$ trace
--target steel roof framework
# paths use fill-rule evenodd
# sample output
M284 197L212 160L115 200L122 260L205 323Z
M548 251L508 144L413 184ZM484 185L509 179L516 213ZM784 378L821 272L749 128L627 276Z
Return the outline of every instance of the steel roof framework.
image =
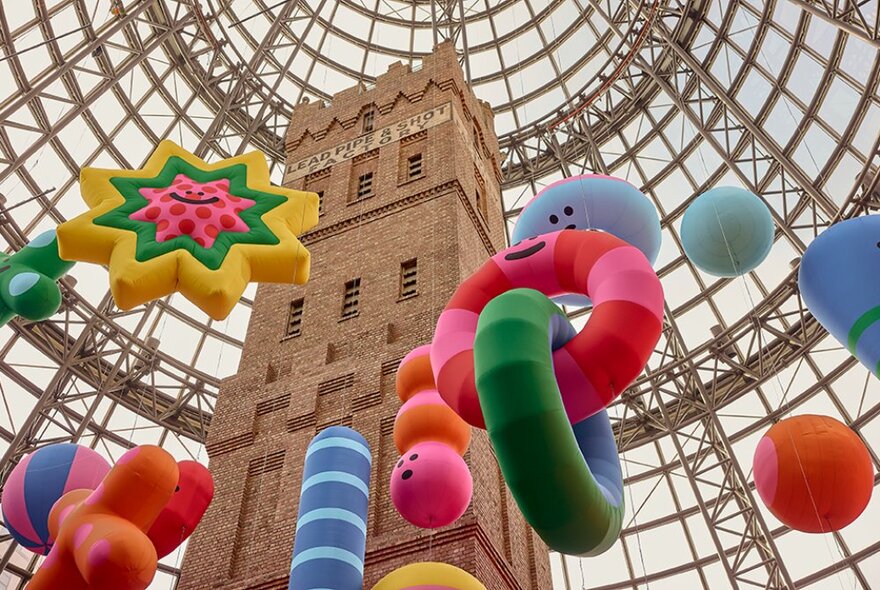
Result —
M626 468L629 518L621 543L601 561L552 557L559 588L704 587L819 587L823 582L865 588L880 574L880 538L866 530L836 533L812 554L808 569L792 561L806 541L783 527L761 507L753 490L748 450L773 421L792 412L822 409L846 421L869 442L880 440L878 386L810 317L796 291L796 260L812 238L834 220L872 212L880 205L878 2L738 1L482 0L380 0L300 1L136 0L112 16L113 0L34 0L24 21L0 4L1 72L12 84L0 97L0 233L10 249L82 210L75 183L82 165L136 167L159 140L170 136L208 159L260 148L270 156L277 177L283 162L283 137L291 106L305 97L322 100L359 81L368 84L394 59L415 63L438 40L454 39L468 80L495 106L505 163L504 210L512 223L525 199L560 176L594 171L627 177L653 199L663 219L665 245L657 269L669 294L663 337L646 371L611 410ZM114 457L131 444L158 442L180 455L199 456L218 387L222 357L238 356L252 289L229 322L213 323L180 298L168 298L129 312L118 311L101 283L103 271L79 265L63 283L63 311L45 323L10 323L0 344L2 478L24 453L52 441L80 441ZM779 228L773 259L743 279L718 281L695 270L683 255L676 227L690 198L719 183L740 183L766 198ZM5 537L1 562L14 587L21 587L36 564ZM649 543L659 534L680 539L682 547L659 564ZM525 70L548 67L553 79L529 85ZM578 60L568 55L582 34L595 40ZM165 564L158 584L172 585L178 554ZM365 36L348 32L358 18L367 23ZM812 94L803 92L805 72L816 78ZM575 322L585 321L583 310L570 310ZM336 46L352 54L335 62ZM385 39L389 30L401 31L395 42ZM55 186L46 186L50 163Z

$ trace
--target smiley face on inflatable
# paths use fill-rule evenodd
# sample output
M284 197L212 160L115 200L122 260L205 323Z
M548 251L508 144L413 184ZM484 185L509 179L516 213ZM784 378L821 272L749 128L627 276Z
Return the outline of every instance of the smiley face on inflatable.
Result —
M563 230L528 239L495 255L459 286L438 320L430 355L438 391L446 403L473 427L485 428L474 379L473 343L479 316L490 301L499 295L518 288L534 289L549 297L575 293L590 296L595 307L585 328L553 354L556 374L571 424L576 423L602 410L628 386L642 370L661 334L663 310L663 291L658 277L641 251L609 233L577 230Z
M661 228L658 212L645 194L624 179L596 174L586 174L563 179L544 188L524 207L515 224L511 236L511 243L517 244L530 237L567 229L598 230L614 235L640 250L652 265L657 260L661 243ZM558 303L566 305L591 306L589 298L576 294L567 294L552 298Z
M204 183L200 183L183 174L178 174L170 186L155 188L142 188L138 191L149 201L148 205L132 214L131 219L156 223L156 242L164 242L182 235L188 235L198 244L204 248L212 248L220 231L241 233L249 231L249 227L240 216L241 212L254 206L255 201L230 194L229 179L220 179Z
M306 283L309 275L309 253L296 236L317 224L318 195L272 186L264 154L254 152L209 164L169 141L162 141L141 170L109 170L86 168L81 171L81 193L90 210L58 227L59 254L65 259L96 263L109 267L111 292L118 307L126 310L178 291L217 321L228 316L249 282Z

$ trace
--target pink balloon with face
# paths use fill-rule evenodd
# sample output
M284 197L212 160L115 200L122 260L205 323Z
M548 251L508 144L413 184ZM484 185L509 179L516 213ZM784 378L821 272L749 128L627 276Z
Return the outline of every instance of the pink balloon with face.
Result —
M467 464L450 446L436 442L423 442L412 447L398 462L392 472L390 488L392 501L401 515L409 522L421 528L439 528L455 522L467 510L472 494L472 478Z

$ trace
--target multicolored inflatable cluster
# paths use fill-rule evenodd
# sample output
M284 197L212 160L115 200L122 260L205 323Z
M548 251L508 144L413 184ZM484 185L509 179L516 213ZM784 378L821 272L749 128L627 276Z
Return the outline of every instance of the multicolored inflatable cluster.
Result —
M474 490L466 459L473 426L487 431L504 479L526 520L551 549L568 555L597 556L615 544L624 521L623 475L607 408L644 369L660 337L664 311L664 291L652 265L660 249L660 222L645 194L619 178L585 174L552 184L526 205L513 231L514 245L491 257L457 288L438 318L432 342L411 351L399 365L395 387L402 404L394 422L394 441L400 456L390 474L390 499L403 518L417 527L433 529L450 525L466 512ZM51 316L61 303L56 281L73 265L62 257L109 265L114 298L125 309L178 290L218 320L229 313L248 281L303 282L308 278L309 255L295 236L316 223L317 204L312 195L270 186L264 157L251 154L209 165L170 142L162 142L143 170L83 170L83 195L92 209L82 216L38 237L18 253L0 258L0 326L16 314L33 321ZM176 549L196 528L213 497L213 479L206 468L194 461L177 462L164 450L151 446L134 447L112 467L98 453L76 444L57 444L34 451L14 468L3 490L2 512L6 529L24 548L47 557L29 589L144 590L154 578L158 560ZM867 448L856 433L831 417L806 415L783 419L763 436L753 457L756 492L781 523L803 532L834 532L853 522L866 507L873 490L874 472ZM316 435L306 450L289 585L290 590L363 588L372 456L366 439L352 428L330 427ZM836 224L810 244L800 265L799 286L806 304L817 319L874 373L880 375L880 276L862 269L874 267L880 216L868 216ZM742 189L724 187L703 193L686 211L681 227L685 252L695 266L715 276L734 277L756 269L773 245L773 219L760 197ZM486 590L473 576L448 564L428 562L409 564L385 576L372 590ZM557 304L592 305L587 325L578 333Z
M534 237L495 255L459 287L440 316L431 349L431 359L440 396L471 425L487 429L506 482L528 522L552 549L568 554L595 555L609 548L619 535L623 512L622 478L613 437L604 408L620 394L642 370L661 334L664 292L644 253L609 233L566 229ZM565 294L578 294L590 297L594 309L584 329L577 334L560 310L549 298Z
M194 461L176 462L170 454L158 447L148 445L132 448L111 467L96 451L74 444L57 444L42 448L25 457L11 473L3 492L2 505L5 527L23 547L47 557L27 587L32 590L56 590L60 588L75 590L145 590L155 575L159 559L172 552L188 538L201 520L213 497L213 479L206 468Z
M660 335L664 309L663 289L651 264L658 254L660 241L659 219L644 195L623 180L588 174L554 183L526 205L513 231L513 246L495 255L459 286L438 319L429 355L434 381L421 380L436 425L419 422L419 432L445 431L449 418L441 402L472 426L486 428L505 480L525 517L550 548L566 554L597 555L611 547L620 533L624 513L623 478L606 408L643 369ZM866 448L856 434L832 418L804 416L783 421L768 432L755 454L755 479L759 495L782 522L800 531L829 532L851 523L864 509L873 490L873 472ZM800 279L805 298L820 320L873 370L880 372L880 348L872 331L880 322L880 282L839 261L850 259L861 265L861 252L874 249L879 226L875 218L840 224L815 241L804 257ZM687 209L681 228L686 253L696 267L715 276L734 277L754 270L768 255L775 235L771 213L759 197L742 188L722 187L701 194ZM392 496L403 517L423 528L433 523L413 518L413 506L398 499L403 473L414 478L415 470L403 459L392 472ZM578 334L555 303L594 306L585 328ZM416 404L403 387L398 425ZM401 364L400 375L411 375L415 350ZM420 492L417 497L440 508L443 501ZM827 484L828 473L840 473L840 485ZM435 485L453 487L456 474ZM423 515L430 508L416 504Z
M661 333L663 309L663 288L646 255L655 258L659 248L659 219L645 196L623 180L590 174L554 184L527 205L513 233L526 239L494 256L459 286L439 317L432 344L412 351L400 365L397 383L402 404L395 426L395 440L403 456L391 472L391 496L402 517L426 529L450 524L461 515L469 504L472 482L462 456L469 440L468 424L487 430L505 479L525 518L551 548L568 554L595 555L608 549L619 535L623 519L623 477L606 408L643 369ZM578 334L551 298L575 296L594 307L586 327ZM618 235L639 243L636 248Z

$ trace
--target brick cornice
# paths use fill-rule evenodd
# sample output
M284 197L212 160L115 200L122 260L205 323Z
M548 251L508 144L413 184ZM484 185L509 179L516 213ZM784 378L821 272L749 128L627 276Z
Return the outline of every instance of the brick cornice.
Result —
M526 590L509 566L506 560L491 541L486 532L477 522L466 522L454 528L427 536L369 551L366 555L365 566L369 568L384 562L426 553L432 548L474 540L484 551L500 576L510 590ZM282 590L288 586L289 574L279 576L267 576L248 581L242 580L222 586L222 590Z
M472 539L483 549L495 568L499 576L511 590L526 590L517 578L503 555L497 549L482 526L478 522L470 521L453 528L430 535L368 551L365 561L366 567L371 567L386 561L395 560L399 558L427 553L431 548L435 548L450 544L455 544Z
M304 233L299 239L305 247L328 238L333 237L354 229L363 224L387 217L407 208L416 206L447 194L451 191L456 192L483 244L489 257L496 253L488 233L485 223L481 220L458 180L452 180L447 182L369 210L321 228Z

